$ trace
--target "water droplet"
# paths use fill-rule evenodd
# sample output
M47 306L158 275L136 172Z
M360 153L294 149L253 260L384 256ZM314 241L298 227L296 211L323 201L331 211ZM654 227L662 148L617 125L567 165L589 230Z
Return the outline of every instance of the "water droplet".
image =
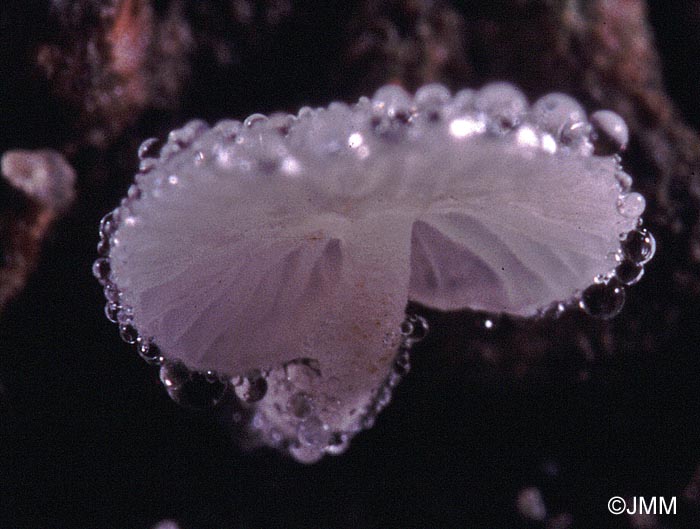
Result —
M116 303L121 303L121 293L117 287L110 283L104 285L103 291L105 298L109 301Z
M412 104L410 95L399 86L393 85L386 85L377 90L373 96L372 101L374 108L390 118L397 118L406 120L410 117Z
M495 323L494 320L488 318L484 320L483 325L485 329L490 330L494 328L495 327Z
M122 306L117 316L117 322L121 324L133 324L133 309L128 306Z
M322 458L325 452L320 448L307 446L297 443L292 443L288 449L290 455L299 463L310 464L317 462Z
M642 265L629 260L625 260L615 268L615 275L619 281L625 285L632 285L638 283L642 278L644 274L644 269Z
M121 323L119 326L119 332L121 339L127 343L132 344L136 343L138 336L138 332L136 328L132 324L128 323Z
M623 171L618 171L615 173L615 177L620 189L623 193L627 193L630 190L633 183L633 180L631 176Z
M238 398L245 402L250 403L256 402L260 400L265 396L268 386L266 379L260 371L254 370L243 377L241 383L235 386L234 390Z
M161 353L160 348L155 343L150 340L145 340L141 338L137 338L139 356L150 365L162 365L165 360Z
M141 160L149 159L158 157L158 152L162 146L162 141L158 138L154 137L145 140L141 144L138 149L138 158Z
M105 258L100 258L95 260L92 267L92 272L94 277L98 280L101 285L106 285L109 281L110 276L111 272L111 268L109 259Z
M393 365L393 372L402 377L406 375L410 370L410 355L407 349L401 349L396 358Z
M159 373L159 377L164 386L169 390L176 390L181 388L190 378L190 371L180 362L165 362L161 367Z
M121 306L119 304L112 302L106 302L104 310L105 314L108 320L113 323L117 323L118 319L119 311L121 310Z
M627 259L639 264L644 264L653 258L656 250L656 242L652 234L645 229L638 229L628 233L622 244L623 251Z
M579 307L590 315L605 320L615 317L623 308L625 300L625 289L617 280L613 279L605 283L594 284L588 287L583 293L579 302Z
M255 126L261 125L269 120L266 115L258 113L248 116L244 121L244 126L248 128L252 128Z
M178 143L169 141L160 149L160 154L162 161L166 161L171 159L172 157L183 149L183 146ZM141 171L144 171L143 166L145 164L150 166L149 170L153 168L157 164L156 160L150 159L142 160L140 167Z
M329 427L321 421L317 416L310 416L298 424L297 431L298 440L302 445L317 448L321 448L326 447L330 438Z
M98 243L96 248L97 252L97 254L101 256L101 257L105 257L109 254L110 248L110 244L108 239L101 239Z
M340 432L333 432L329 437L328 443L324 450L329 454L334 455L339 455L345 452L349 445L349 437L347 434Z
M203 373L207 382L212 383L223 380L223 378L218 375L218 373L212 370L208 370Z
M559 93L552 93L542 97L533 104L531 111L532 119L544 130L550 133L555 137L559 137L565 126L577 123L586 123L586 113L577 101L569 96Z
M644 198L641 194L634 192L629 193L623 193L618 197L617 206L618 212L625 217L630 218L638 217L643 214L646 206L646 202Z
M130 200L137 200L141 198L141 191L139 187L135 184L132 184L129 188L127 192L127 195Z
M215 406L221 401L226 391L227 385L219 379L213 383L206 380L204 374L195 372L191 372L186 380L177 388L167 388L169 396L176 402L185 407L200 409L210 408Z
M222 120L215 125L213 130L220 134L222 138L229 140L234 140L240 131L241 131L242 125L239 121L233 120Z
M582 121L566 123L560 133L560 140L563 145L567 147L570 152L574 152L583 156L589 156L593 153L594 147L590 140L591 131L591 127L589 123Z
M493 131L501 133L505 132L513 128L519 124L524 116L528 105L527 100L520 90L507 83L492 83L485 86L475 94L473 105L475 109L486 113L491 119L492 126L489 128Z
M427 320L421 316L417 315L408 315L401 325L400 331L406 345L410 346L424 339L428 332L429 328Z
M205 122L201 120L192 120L183 126L182 128L171 131L168 136L168 144L176 144L182 148L187 147L192 144L195 139L209 128Z
M561 302L555 302L548 306L543 308L538 311L538 315L539 317L556 319L560 317L565 313L567 308L565 303Z
M416 93L414 98L416 107L418 111L420 118L430 123L436 123L441 120L443 111L445 106L449 101L451 97L450 91L442 85L436 83L421 87Z
M625 149L629 140L629 132L626 124L623 118L614 112L607 110L601 110L593 113L589 119L594 129L593 139L596 155L611 155Z
M450 114L456 116L460 116L467 112L474 109L473 103L476 96L476 91L472 89L462 89L457 92L452 99L451 103L449 105Z
M101 219L99 229L99 234L102 239L108 239L116 231L117 223L115 217L114 212L109 212Z
M296 119L293 115L277 113L270 116L268 121L268 125L271 129L276 131L282 136L287 136Z

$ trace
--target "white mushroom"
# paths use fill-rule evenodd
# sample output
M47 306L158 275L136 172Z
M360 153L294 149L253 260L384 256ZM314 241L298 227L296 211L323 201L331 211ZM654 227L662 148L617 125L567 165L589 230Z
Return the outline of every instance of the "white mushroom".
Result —
M629 177L621 169L618 156L594 156L592 129L581 106L569 97L551 93L530 107L516 87L502 83L454 95L438 84L421 88L414 97L391 85L352 106L334 102L327 108L301 110L297 116L250 116L244 123L225 121L210 129L198 120L172 133L156 159L151 139L140 148L142 170L121 206L103 221L101 253L94 272L105 286L108 317L120 323L121 335L163 366L162 378L173 394L192 371L213 372L237 385L236 394L248 403L250 429L266 443L287 448L298 460L307 461L342 451L353 434L371 423L405 368L407 348L426 331L424 319L414 318L403 323L408 299L438 310L479 310L530 318L553 306L576 305L606 318L620 310L622 287L614 281L615 269L622 261L640 267L644 260L631 258L622 247L621 236L636 229L644 206L642 195L628 192Z

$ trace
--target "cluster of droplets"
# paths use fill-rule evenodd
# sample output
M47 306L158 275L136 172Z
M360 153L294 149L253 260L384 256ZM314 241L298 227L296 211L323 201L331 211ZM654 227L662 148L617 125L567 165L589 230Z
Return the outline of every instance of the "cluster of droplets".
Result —
M182 184L178 175L156 170L175 157L186 157L195 167L210 163L224 171L253 172L292 180L304 170L304 161L290 153L300 152L361 163L386 143L419 142L441 128L457 141L480 135L493 136L522 148L563 156L613 156L619 167L619 154L628 143L628 132L623 120L611 111L599 111L588 117L578 102L563 94L548 94L530 106L521 91L506 83L494 83L477 90L461 90L453 95L443 85L424 86L412 97L398 86L384 86L371 98L362 98L353 106L338 102L321 109L302 108L297 115L252 115L242 122L225 120L210 128L199 119L171 132L164 144L156 139L145 140L139 148L139 174L118 208L104 216L100 224L99 258L94 262L93 273L104 289L106 318L118 325L121 339L136 346L143 360L160 368L160 378L169 395L180 404L209 407L220 402L225 394L235 395L238 405L234 422L248 420L248 428L265 444L285 450L300 461L312 462L327 454L341 454L357 430L371 427L378 413L388 404L393 389L410 368L409 353L413 345L425 337L429 326L421 316L409 315L401 326L398 352L388 376L372 397L370 405L357 411L359 419L347 430L332 430L323 416L333 413L333 397L307 389L315 387L314 378L323 376L315 362L307 357L270 370L258 370L231 378L229 374L193 371L179 361L168 359L151 337L141 335L134 325L133 308L127 305L112 275L109 256L111 249L119 245L118 227L139 222L130 207L146 193L157 198ZM594 284L568 300L558 301L540 311L540 315L557 317L573 305L592 315L606 320L618 314L624 303L626 286L638 283L655 251L654 237L642 227L621 235L620 250L613 256L611 272L594 279ZM631 190L632 180L620 167L615 184L619 193L616 207L622 217L636 218L645 210L644 197Z
M610 319L619 314L623 307L626 297L625 286L633 285L640 281L644 274L644 266L655 255L656 245L653 235L647 229L639 228L621 236L622 242L622 248L616 256L619 263L612 273L606 277L597 278L594 284L589 287L582 293L578 303L580 308L590 315L602 319Z
M608 273L595 277L591 285L568 300L555 302L539 311L539 316L547 318L558 318L573 307L577 307L589 315L604 320L612 319L622 311L626 298L626 287L634 285L640 281L644 275L645 266L653 257L656 251L656 243L654 237L647 229L640 227L629 232L620 234L621 247L611 258L616 265Z
M109 256L109 249L120 244L117 235L117 227L120 221L129 222L128 198L119 207L104 216L101 221L99 231L100 239L97 246L97 251L100 257L94 261L92 268L93 275L102 286L106 301L104 311L108 320L118 325L119 335L124 342L135 346L141 358L149 364L160 367L160 379L171 398L184 406L202 408L216 405L222 399L228 383L227 379L211 371L203 372L189 370L182 362L166 360L154 340L150 337L140 335L133 321L133 308L124 303L122 293L113 279ZM135 185L128 192L131 199L135 197Z
M338 404L334 397L325 393L317 387L323 376L320 365L314 359L302 358L289 362L280 368L269 370L255 370L243 376L233 377L230 382L238 401L233 422L240 422L246 417L251 441L273 447L287 452L298 461L309 463L317 461L326 454L339 455L347 450L351 438L360 431L372 427L378 414L387 406L391 399L392 391L410 370L410 352L415 345L426 337L429 328L426 319L419 315L409 314L401 325L398 350L391 369L383 383L375 392L368 405L353 412L359 418L346 430L332 429L327 419L333 415Z
M357 410L358 420L353 428L344 431L332 430L322 417L333 412L333 397L314 391L304 391L304 388L314 387L315 380L323 376L317 361L305 358L292 361L279 368L266 370L253 370L243 375L230 377L210 371L202 372L190 369L180 361L167 359L153 339L140 335L133 322L133 309L122 301L123 296L112 277L108 250L119 243L115 230L123 215L129 215L127 200L121 206L104 216L100 224L99 258L93 263L93 274L102 286L106 300L105 313L107 318L118 325L120 339L135 346L140 356L146 363L158 367L160 381L170 397L180 405L193 408L210 408L220 403L226 395L236 397L232 420L236 423L246 422L250 442L273 447L287 452L298 461L309 463L317 461L326 454L339 455L347 450L351 438L360 430L371 428L377 416L390 402L392 391L410 370L410 350L427 336L429 326L426 319L416 314L407 315L398 332L398 351L390 371L384 382L376 391L368 406ZM269 401L265 406L258 405L265 399ZM133 185L129 197L134 197Z

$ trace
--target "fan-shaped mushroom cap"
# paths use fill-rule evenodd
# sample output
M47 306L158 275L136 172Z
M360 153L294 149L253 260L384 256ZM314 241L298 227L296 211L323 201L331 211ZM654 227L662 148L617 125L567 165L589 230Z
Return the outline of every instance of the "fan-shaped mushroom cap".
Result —
M299 460L315 460L324 452L340 451L351 434L365 426L388 400L388 388L397 381L394 363L399 344L409 345L411 330L400 331L407 299L439 310L476 310L530 317L558 302L573 304L591 283L609 280L623 257L620 235L636 229L644 198L629 191L617 156L594 156L592 129L581 106L566 95L550 94L529 107L523 95L511 85L500 83L452 95L441 85L428 85L412 96L391 85L352 106L334 102L327 108L301 110L297 116L250 116L244 123L225 121L210 129L198 120L172 133L156 159L150 139L141 148L141 171L126 200L105 223L103 249L106 257L96 263L96 274L104 281L111 311L127 340L156 345L167 362L180 362L193 371L214 371L247 387L236 392L251 402L250 388L261 375L267 387L252 405L252 426L268 444L286 445ZM604 114L597 125L615 128L614 115ZM420 319L405 324L421 327Z

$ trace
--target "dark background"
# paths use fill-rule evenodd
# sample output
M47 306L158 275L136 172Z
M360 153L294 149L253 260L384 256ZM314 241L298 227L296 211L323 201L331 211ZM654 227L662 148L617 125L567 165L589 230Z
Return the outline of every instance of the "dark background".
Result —
M105 41L118 16L109 11L112 2L4 2L0 8L2 92L0 102L0 149L52 147L64 153L78 172L77 202L45 235L43 250L23 292L5 307L0 322L0 528L149 528L164 517L176 520L182 529L287 528L700 528L700 414L698 180L700 110L700 1L652 2L636 16L637 1L580 2L577 14L555 1L437 2L420 1L316 3L302 2L116 2L117 9L132 9L127 20L147 42L145 57L133 72L115 72ZM409 90L434 79L451 87L478 86L494 78L517 82L531 98L559 89L575 95L590 110L613 107L631 123L632 142L622 161L649 202L647 221L660 246L641 283L629 289L627 306L617 320L602 323L575 312L556 322L521 323L502 319L491 333L480 328L478 316L427 313L432 332L413 354L411 371L372 430L357 435L346 454L306 467L268 449L243 454L222 412L185 410L172 402L159 384L157 369L146 365L103 316L103 293L91 274L99 219L123 197L137 167L136 148L144 138L163 135L189 118L218 119L353 99L389 81L401 81ZM679 514L643 521L608 515L607 500L614 496L677 496ZM527 486L540 488L549 516L543 523L522 519L516 508L517 493ZM21 199L4 182L0 192L0 214L11 220ZM606 28L625 29L628 44L604 45ZM96 110L85 103L118 87L124 90ZM6 237L1 256L11 253Z

